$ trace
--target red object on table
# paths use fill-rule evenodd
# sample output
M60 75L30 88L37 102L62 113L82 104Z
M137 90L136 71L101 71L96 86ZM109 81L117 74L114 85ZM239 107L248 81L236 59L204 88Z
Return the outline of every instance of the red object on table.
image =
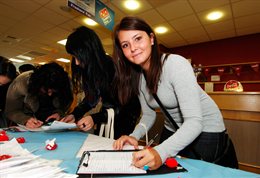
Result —
M170 168L174 168L178 166L178 163L175 158L171 157L169 158L167 158L165 162L166 166L168 166Z
M3 154L5 155L0 155L0 161L3 160L8 159L12 157L11 155L7 155Z
M9 141L9 138L4 130L0 132L0 141Z
M23 137L19 137L15 139L18 141L16 142L21 143L25 143L25 138Z
M57 147L58 146L55 141L56 141L56 138L55 138L51 140L47 140L46 143L46 148L45 146L46 149L52 151L50 150L55 150Z

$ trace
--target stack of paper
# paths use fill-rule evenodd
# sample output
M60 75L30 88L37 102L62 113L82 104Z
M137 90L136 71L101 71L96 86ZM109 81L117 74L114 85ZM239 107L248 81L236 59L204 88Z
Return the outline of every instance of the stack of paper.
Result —
M11 178L15 177L24 178L31 178L29 177L38 178L42 177L45 178L75 178L79 176L76 176L78 175L65 173L58 165L61 161L50 161L39 157L34 155L27 150L22 148L15 139L12 139L12 140L3 144L0 144L1 155L9 155L12 157L1 161L0 162L0 177L3 178Z

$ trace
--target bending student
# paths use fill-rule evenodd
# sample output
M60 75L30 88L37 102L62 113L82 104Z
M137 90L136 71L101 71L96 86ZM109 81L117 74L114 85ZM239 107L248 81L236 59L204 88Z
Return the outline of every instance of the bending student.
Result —
M34 70L28 71L21 74L13 81L9 87L7 94L6 103L6 114L7 118L18 124L22 124L29 128L37 128L41 126L50 119L60 120L64 116L72 102L73 96L71 86L71 82L69 78L68 73L64 71L63 67L58 64L53 62L38 67Z
M137 147L138 143L138 139L145 135L144 124L148 131L154 124L156 117L155 109L160 107L153 97L156 93L162 104L167 110L178 125L179 129L174 128L172 122L167 118L165 118L164 129L162 135L160 144L151 149L146 149L134 153L133 162L136 167L140 167L149 166L150 171L159 168L165 161L169 157L175 156L178 154L187 157L197 159L202 159L209 162L213 162L224 155L226 145L230 145L229 152L218 164L231 167L237 167L237 161L234 149L232 144L227 144L225 130L226 130L220 110L212 99L201 89L196 80L192 67L188 61L181 56L174 54L161 54L158 49L158 45L155 33L145 21L136 17L124 17L114 30L114 59L117 61L118 69L119 100L123 103L127 102L129 97L134 94L139 95L143 115L138 125L130 136L123 136L114 142L114 149L121 149L124 144L128 143Z
M113 61L110 56L106 55L100 39L94 31L86 27L81 26L68 36L66 47L67 52L72 55L72 61L71 65L72 73L72 80L75 92L84 92L85 96L82 102L75 108L73 112L66 116L63 120L76 120L78 127L84 131L89 131L96 123L99 127L101 123L108 123L108 116L107 109L113 108L115 113L114 122L114 138L118 138L124 134L130 134L133 130L140 115L140 104L137 95L134 95L129 98L128 102L122 105L118 102L117 95L116 85L113 84L115 71L115 66ZM96 106L101 99L102 107L99 112L85 116L83 115ZM95 133L98 133L98 128Z

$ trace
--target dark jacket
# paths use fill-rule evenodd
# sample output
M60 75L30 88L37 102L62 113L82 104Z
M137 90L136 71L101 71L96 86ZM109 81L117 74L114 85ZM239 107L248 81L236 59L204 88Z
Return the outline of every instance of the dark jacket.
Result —
M37 96L33 96L28 93L28 84L30 76L30 74L34 71L29 71L21 74L10 84L7 94L5 111L7 118L13 121L18 124L22 124L24 125L27 121L29 119L35 115L39 108L39 99ZM66 111L67 111L72 102L73 101L67 101L67 105L65 106L61 106L59 99L55 96L52 100L52 104L54 109L52 112L54 113L58 113L62 116L64 116Z
M74 110L72 113L75 117L77 121L82 118L84 114L90 110L95 107L101 97L102 102L102 106L99 112L92 114L91 115L93 119L95 124L97 124L98 128L94 133L99 133L99 128L101 123L106 123L108 115L106 109L113 108L115 113L114 130L114 138L116 139L123 135L129 135L134 130L136 123L140 116L141 112L141 106L139 101L138 96L133 97L130 102L123 106L119 104L117 95L112 88L113 80L115 72L114 64L112 60L107 60L105 65L106 70L109 74L110 78L109 84L110 84L108 88L99 88L99 97L97 97L97 101L92 104L85 97L83 100Z

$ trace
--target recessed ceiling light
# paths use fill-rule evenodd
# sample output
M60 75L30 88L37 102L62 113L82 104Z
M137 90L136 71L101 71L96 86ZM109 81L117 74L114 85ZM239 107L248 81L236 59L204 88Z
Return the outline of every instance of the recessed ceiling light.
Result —
M22 55L18 55L17 57L22 59L31 60L34 58L28 56Z
M68 59L63 58L59 58L55 60L66 63L69 63L71 61Z
M25 62L23 60L12 58L8 59L13 62L21 63Z
M61 40L57 42L57 43L61 44L65 46L66 45L67 39L63 39L65 40Z
M213 20L212 21L220 19L223 15L223 13L219 11L215 11L213 12L212 12L207 15L207 19L209 20Z
M128 0L126 1L125 1L124 5L127 9L131 10L135 10L139 8L140 7L140 3L138 1L134 0Z
M84 21L84 23L90 26L94 26L98 24L93 20L89 18L86 18L82 21Z
M169 30L165 27L161 26L160 27L156 27L155 30L156 33L161 34L165 33Z
M42 65L46 64L46 62L39 62L38 64Z

